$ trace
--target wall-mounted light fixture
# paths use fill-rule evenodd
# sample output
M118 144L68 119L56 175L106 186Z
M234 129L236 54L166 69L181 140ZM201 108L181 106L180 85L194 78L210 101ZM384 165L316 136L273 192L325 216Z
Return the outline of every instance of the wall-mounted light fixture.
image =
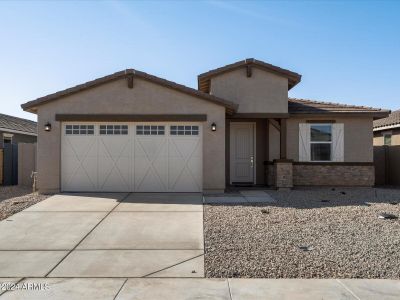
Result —
M217 127L216 123L214 121L211 125L211 129L212 131L216 131Z
M51 131L51 125L48 121L44 126L44 130L48 132Z

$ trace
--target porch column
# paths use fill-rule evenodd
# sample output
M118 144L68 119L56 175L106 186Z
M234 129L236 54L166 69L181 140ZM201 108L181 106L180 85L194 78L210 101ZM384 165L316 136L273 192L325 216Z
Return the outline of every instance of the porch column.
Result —
M275 185L277 189L289 189L293 187L293 163L291 159L287 159L287 119L280 119L280 159L274 161Z
M280 119L280 159L286 159L287 157L287 120L285 119Z

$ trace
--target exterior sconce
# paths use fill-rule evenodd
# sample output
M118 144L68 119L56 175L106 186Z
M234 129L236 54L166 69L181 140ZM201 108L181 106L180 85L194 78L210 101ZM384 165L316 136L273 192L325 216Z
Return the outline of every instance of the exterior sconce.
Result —
M217 127L215 122L214 121L211 125L211 129L213 132L216 131Z
M44 130L47 132L51 131L51 125L48 121L44 126Z

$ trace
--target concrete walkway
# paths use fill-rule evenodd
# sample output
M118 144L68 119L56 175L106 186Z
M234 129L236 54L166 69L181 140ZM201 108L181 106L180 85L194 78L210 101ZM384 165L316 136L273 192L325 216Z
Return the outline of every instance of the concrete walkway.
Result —
M396 300L400 299L400 281L388 280L373 280L345 279L341 280L329 279L209 279L180 278L176 279L168 278L137 278L133 279L119 278L28 278L20 281L20 285L30 283L47 284L47 290L30 290L22 289L5 292L0 299L55 299L79 299L92 300L108 299L153 300L163 300L167 299L182 300L192 299L251 300L278 300L282 299L299 300L348 300ZM6 279L0 278L0 282L7 282Z
M201 194L167 194L89 193L87 194L62 194L53 196L31 207L0 222L0 277L174 277L204 277L203 207Z

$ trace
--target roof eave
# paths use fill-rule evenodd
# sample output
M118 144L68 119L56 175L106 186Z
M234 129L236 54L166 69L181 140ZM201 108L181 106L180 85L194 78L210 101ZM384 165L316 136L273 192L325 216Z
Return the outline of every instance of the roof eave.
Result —
M392 129L400 128L400 123L396 123L396 124L387 125L377 126L373 128L373 130L374 132L387 130Z
M125 78L129 78L129 76L134 76L139 78L145 80L188 94L219 105L225 106L229 114L237 111L238 105L230 101L216 97L188 87L139 71L132 69L126 69L126 70L118 72L78 85L74 87L63 90L22 104L21 107L24 111L35 113L37 112L37 107L51 101L57 100L64 97L113 81Z
M369 117L373 117L374 120L386 117L389 115L390 111L316 111L312 112L312 111L308 112L304 111L301 111L297 112L289 112L290 116L301 116L303 115L308 116L312 115L313 116L347 116L364 117L362 116Z

